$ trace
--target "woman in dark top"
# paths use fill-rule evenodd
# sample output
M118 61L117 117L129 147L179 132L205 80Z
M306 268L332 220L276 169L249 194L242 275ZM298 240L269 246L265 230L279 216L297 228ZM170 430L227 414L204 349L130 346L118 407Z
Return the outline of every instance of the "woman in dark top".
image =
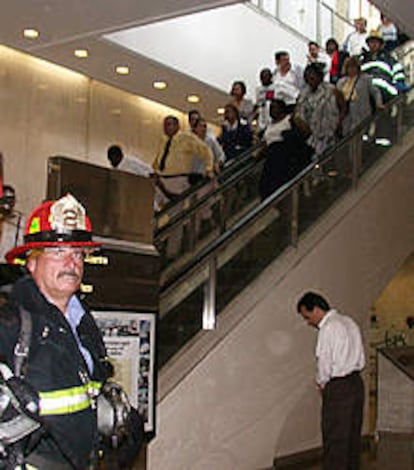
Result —
M233 159L252 146L253 134L249 125L241 123L238 108L234 105L230 103L225 106L225 111L224 116L225 120L222 126L221 133L218 140L222 147L226 156L226 161Z
M285 102L281 100L273 100L270 107L270 114L272 118L272 122L269 126L273 126L272 132L273 138L272 143L268 145L264 151L264 155L266 159L260 181L259 188L260 195L262 200L266 199L270 195L278 188L287 182L310 163L313 150L310 146L306 144L306 137L295 123L291 120L288 130L284 124L288 115ZM280 133L277 137L278 126L280 129Z

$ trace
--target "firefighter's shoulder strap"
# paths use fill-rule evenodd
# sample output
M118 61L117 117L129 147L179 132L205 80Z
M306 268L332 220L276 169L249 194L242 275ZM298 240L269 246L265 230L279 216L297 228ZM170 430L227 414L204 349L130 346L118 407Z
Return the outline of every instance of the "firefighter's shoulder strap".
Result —
M38 396L26 387L23 379L26 371L32 331L32 318L29 312L19 305L18 309L20 317L20 329L14 352L14 371L12 372L6 364L0 363L1 382L0 391L3 401L6 405L7 409L14 412L14 416L6 420L0 419L0 462L1 468L25 468L23 447L24 447L23 439L32 433L40 427L40 423L32 417L38 413L39 407Z
M30 345L32 332L32 319L31 315L24 307L19 304L18 307L20 318L21 325L17 342L15 346L14 353L14 375L17 377L22 378L26 375L28 357L30 349Z

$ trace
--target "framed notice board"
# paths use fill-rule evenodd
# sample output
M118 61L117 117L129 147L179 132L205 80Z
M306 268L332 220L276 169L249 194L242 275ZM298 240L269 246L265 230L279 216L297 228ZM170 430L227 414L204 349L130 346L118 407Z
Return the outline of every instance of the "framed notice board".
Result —
M92 312L103 337L109 356L113 363L115 371L114 381L122 385L128 396L132 405L137 408L144 420L144 429L150 438L155 435L156 370L155 356L156 330L156 314L117 310L96 310Z

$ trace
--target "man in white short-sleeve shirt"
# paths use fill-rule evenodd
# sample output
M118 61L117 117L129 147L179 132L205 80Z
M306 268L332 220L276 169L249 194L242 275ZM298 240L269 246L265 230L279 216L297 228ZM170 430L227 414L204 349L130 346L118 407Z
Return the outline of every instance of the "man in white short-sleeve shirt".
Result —
M365 358L360 329L353 319L331 308L326 300L320 294L309 292L302 296L297 305L297 311L312 326L318 328L318 336L316 348L317 368L317 382L322 394L322 429L324 470L357 470L359 466L360 440L363 416L364 394L364 385L359 373L365 367Z

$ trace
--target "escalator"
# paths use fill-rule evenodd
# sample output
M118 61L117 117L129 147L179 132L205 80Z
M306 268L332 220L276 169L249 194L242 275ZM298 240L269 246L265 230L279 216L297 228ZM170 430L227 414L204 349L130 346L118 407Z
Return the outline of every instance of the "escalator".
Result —
M362 140L370 123L365 123L333 149L262 203L258 203L229 228L204 247L176 273L171 283L163 289L159 329L159 361L157 413L161 417L157 435L148 448L149 469L167 468L171 470L194 469L244 470L278 468L281 462L291 463L320 450L320 398L314 383L316 333L306 325L296 313L296 300L307 290L320 291L341 311L350 315L358 322L366 339L368 334L369 312L373 302L414 248L414 192L411 187L414 176L414 109L411 95L389 104L387 111L375 118L386 123L387 137L393 144L389 147L378 145L374 139ZM364 434L368 432L369 419L366 414ZM303 189L308 185L311 194Z
M183 244L180 256L165 263L162 274L159 337L159 367L163 367L183 346L202 330L214 328L216 316L268 266L287 249L298 244L298 240L345 194L358 186L365 173L387 153L390 147L377 145L374 136L367 136L367 128L372 130L374 121L377 128L386 128L387 135L381 136L392 143L397 143L411 126L413 119L413 106L405 95L388 104L386 111L376 116L373 122L365 122L353 133L290 181L261 203L258 191L258 184L263 165L259 147L244 155L242 161L237 166L228 168L222 177L220 183L207 194L199 198L196 189L182 196L187 200L184 211L174 217L173 205L157 216L156 245L161 246L175 230L183 232ZM200 236L197 232L197 218L201 218L206 211L210 213L209 230Z

